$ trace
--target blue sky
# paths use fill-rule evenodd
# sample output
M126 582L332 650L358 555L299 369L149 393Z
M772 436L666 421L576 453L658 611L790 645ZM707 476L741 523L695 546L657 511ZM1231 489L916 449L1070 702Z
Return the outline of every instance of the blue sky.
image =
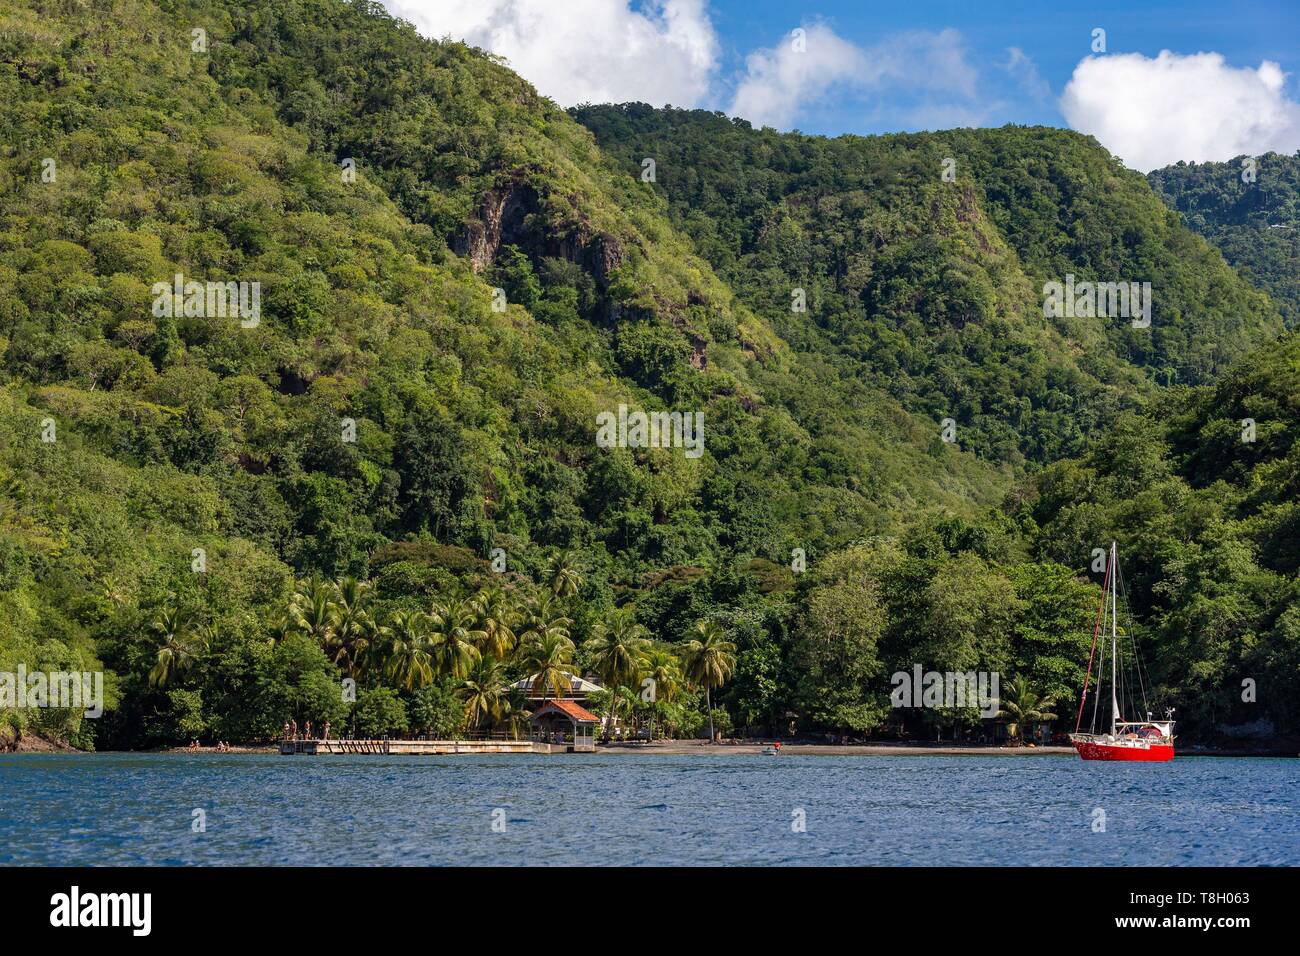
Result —
M722 111L762 125L828 135L1023 123L1068 126L1093 135L1130 166L1143 171L1175 161L1226 160L1238 155L1300 150L1300 2L1290 0L1017 3L997 0L885 2L746 0L383 0L429 37L460 39L506 58L511 66L559 104L639 101ZM1094 29L1105 30L1105 50L1094 50Z
M1179 54L1219 51L1231 65L1257 67L1263 60L1277 61L1286 72L1300 73L1300 1L1257 2L1182 0L1178 2L1007 2L1000 0L913 0L909 2L859 2L832 0L807 5L771 0L713 0L708 5L722 48L724 83L729 88L744 71L744 58L753 49L771 47L800 24L825 22L841 37L868 48L893 35L911 31L958 30L980 72L980 95L1005 102L994 123L1068 125L1055 104L1080 59L1091 54L1092 29L1105 28L1108 52L1140 53L1153 58L1166 49ZM885 132L918 127L896 119L915 98L905 90L891 90L864 103L850 96L812 107L795 124L806 132L833 135L846 132ZM1024 94L1003 68L1010 47L1021 49L1050 87L1051 95L1044 103ZM1298 76L1291 75L1286 86L1293 99L1299 98Z

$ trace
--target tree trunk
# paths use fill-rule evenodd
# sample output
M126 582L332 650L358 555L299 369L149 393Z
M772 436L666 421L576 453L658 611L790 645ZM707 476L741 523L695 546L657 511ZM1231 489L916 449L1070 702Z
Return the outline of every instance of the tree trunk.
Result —
M706 705L709 717L709 742L712 746L715 740L715 735L714 726L711 703L711 690L710 686L706 684Z

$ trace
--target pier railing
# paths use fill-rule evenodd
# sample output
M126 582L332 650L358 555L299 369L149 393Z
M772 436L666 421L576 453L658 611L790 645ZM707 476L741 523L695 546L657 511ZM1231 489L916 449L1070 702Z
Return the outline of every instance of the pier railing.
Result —
M468 753L536 753L535 742L526 739L461 737L457 739L287 739L280 742L280 755L392 754L434 755Z

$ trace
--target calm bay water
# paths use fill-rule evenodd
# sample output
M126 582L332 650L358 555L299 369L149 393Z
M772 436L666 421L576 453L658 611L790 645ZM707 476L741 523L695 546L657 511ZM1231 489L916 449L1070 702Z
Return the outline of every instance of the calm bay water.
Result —
M749 756L733 754L282 758L274 755L0 755L0 865L334 864L540 864L1167 865L1300 864L1300 760L1181 758L1164 765L1084 763L1072 757L966 757ZM206 832L192 832L194 809L206 812ZM1105 810L1105 832L1093 832L1094 809ZM806 833L791 831L800 808L806 816Z

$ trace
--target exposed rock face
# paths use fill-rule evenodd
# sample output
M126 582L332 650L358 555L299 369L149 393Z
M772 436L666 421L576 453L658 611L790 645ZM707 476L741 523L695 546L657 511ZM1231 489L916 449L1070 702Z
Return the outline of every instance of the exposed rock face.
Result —
M691 339L692 352L689 360L692 367L698 370L704 370L707 366L707 357L706 353L707 341L701 337L692 334Z
M0 728L0 752L67 752L76 750L64 741L50 739L33 733L22 733L8 727Z
M529 217L539 211L537 192L527 183L513 181L489 191L476 218L465 223L452 246L457 255L469 256L474 272L480 272L494 261L501 244L514 244L526 247L529 243L522 241L526 235Z
M622 244L618 238L608 233L599 233L586 247L586 260L584 264L603 288L607 284L611 275L624 261L625 252Z
M488 191L476 217L466 222L453 240L452 247L456 254L468 257L475 272L481 272L493 263L501 245L516 245L534 259L545 257L560 258L577 264L594 277L601 288L607 286L610 276L624 261L625 254L622 242L609 232L591 232L581 224L550 223L543 221L540 199L533 186L518 177Z

